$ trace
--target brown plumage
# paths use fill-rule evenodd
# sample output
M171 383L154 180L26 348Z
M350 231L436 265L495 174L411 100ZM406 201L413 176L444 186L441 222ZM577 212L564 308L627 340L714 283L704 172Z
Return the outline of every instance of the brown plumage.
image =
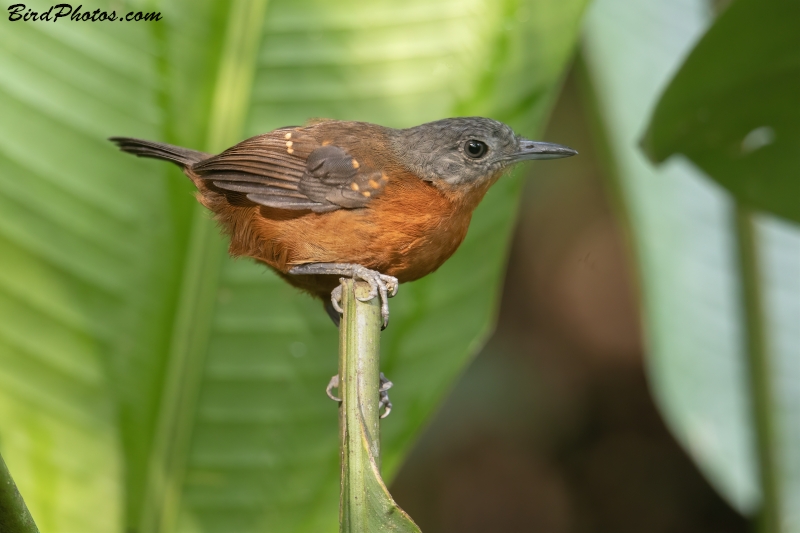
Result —
M359 265L404 282L416 280L438 269L456 250L465 237L473 211L487 191L509 165L522 159L571 156L575 151L556 145L529 142L516 136L507 126L487 118L448 119L404 130L396 130L372 124L353 122L319 121L303 127L282 128L244 141L216 156L159 143L126 138L111 138L124 150L138 155L168 160L179 164L198 189L198 200L213 213L230 238L230 255L251 257L271 267L293 285L327 301L340 276L332 274L295 275L290 270L301 265L337 263Z

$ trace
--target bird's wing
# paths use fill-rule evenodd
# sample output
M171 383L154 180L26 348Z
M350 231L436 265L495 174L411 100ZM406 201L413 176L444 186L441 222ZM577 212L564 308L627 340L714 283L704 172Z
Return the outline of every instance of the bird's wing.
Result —
M332 144L323 146L313 137L292 128L278 130L246 140L220 154L193 165L191 170L211 188L225 195L232 201L239 200L244 196L251 202L274 208L325 212L343 208L362 208L383 191L387 178L380 170L360 163L345 150Z

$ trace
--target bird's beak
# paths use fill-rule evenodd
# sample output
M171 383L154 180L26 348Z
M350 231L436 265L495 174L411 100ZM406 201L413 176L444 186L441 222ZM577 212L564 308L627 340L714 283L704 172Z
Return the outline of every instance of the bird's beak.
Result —
M520 151L514 154L512 158L515 162L524 160L545 159L553 159L573 156L578 154L577 151L566 146L550 143L520 139Z

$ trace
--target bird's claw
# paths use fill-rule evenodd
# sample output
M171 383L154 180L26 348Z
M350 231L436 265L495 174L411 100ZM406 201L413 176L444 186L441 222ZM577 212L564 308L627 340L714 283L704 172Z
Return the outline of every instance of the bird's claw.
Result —
M338 389L340 384L339 375L337 374L332 376L326 388L326 395L331 399L337 402L341 402L343 400L337 397L332 394L332 389Z
M392 404L389 398L388 391L394 384L386 378L382 371L380 375L379 398L378 411L384 408L384 412L380 416L381 419L386 418L391 412L392 408ZM326 395L331 399L337 402L341 402L343 400L333 395L332 390L334 388L338 389L340 383L339 374L332 376L326 388Z
M360 301L365 302L369 301L379 295L381 303L382 329L384 329L388 326L389 312L388 298L396 296L399 285L397 278L392 276L386 275L374 270L371 270L361 266L357 266L353 268L353 279L360 279L368 283L370 287L370 291L368 295L363 298L356 296Z
M331 302L334 309L337 312L341 315L343 315L343 308L341 307L342 293L342 285L340 284L332 290L331 295ZM340 282L342 281L340 278Z
M390 413L392 409L392 404L389 398L388 391L394 384L386 378L382 371L380 374L379 401L378 410L384 407L384 413L379 417L382 419L387 417Z
M364 297L355 296L359 301L366 302L371 300L377 296L380 296L381 306L382 330L388 326L389 312L388 298L394 297L397 293L399 285L397 278L392 276L381 274L380 272L356 265L352 271L352 278L362 280L369 284L370 288L370 292ZM331 302L334 310L340 314L344 314L341 306L342 296L342 286L338 285L331 293Z
M288 273L294 275L342 275L349 276L353 279L364 280L370 287L370 291L366 297L358 297L359 301L366 302L380 295L381 302L382 330L388 326L389 313L388 298L395 296L400 285L396 277L386 275L357 264L345 263L308 263L292 267ZM331 293L331 309L325 306L334 322L338 327L339 323L335 316L331 314L331 310L342 316L343 310L341 305L342 295L342 289L340 284Z

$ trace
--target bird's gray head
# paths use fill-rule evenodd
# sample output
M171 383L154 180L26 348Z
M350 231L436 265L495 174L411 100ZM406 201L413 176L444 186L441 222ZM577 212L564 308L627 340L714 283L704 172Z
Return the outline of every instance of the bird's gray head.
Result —
M443 181L451 185L476 184L495 175L507 167L523 160L560 158L578 154L575 150L560 145L527 140L516 135L510 127L495 120L479 117L462 117L445 119L402 130L395 130L392 136L392 147L399 159L410 170L424 179L432 182Z

